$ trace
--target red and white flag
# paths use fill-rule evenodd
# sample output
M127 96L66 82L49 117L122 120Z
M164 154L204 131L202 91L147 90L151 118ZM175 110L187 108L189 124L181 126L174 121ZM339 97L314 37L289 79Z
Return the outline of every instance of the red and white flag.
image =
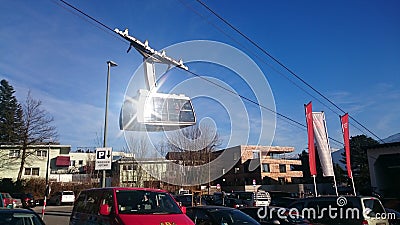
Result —
M308 143L309 163L311 176L315 176L317 175L316 166L315 147L314 144L314 133L313 126L312 107L312 102L309 102L305 107L306 120L308 135Z
M349 179L350 178L352 178L352 173L350 159L350 153L349 134L349 124L348 113L346 113L346 114L340 117L342 126L342 130L344 141L345 152L346 158L346 166Z
M327 132L324 112L314 112L312 113L313 121L314 135L318 152L318 154L320 161L323 173L323 176L327 177L328 176L334 176L333 164L332 162L331 151L329 145L328 136Z

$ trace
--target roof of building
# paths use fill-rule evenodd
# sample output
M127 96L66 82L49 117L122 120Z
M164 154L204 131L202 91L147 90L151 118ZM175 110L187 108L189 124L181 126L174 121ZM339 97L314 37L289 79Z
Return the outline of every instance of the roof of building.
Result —
M372 149L378 149L387 148L400 146L400 142L393 142L391 143L386 143L375 145L367 148L369 149L367 150Z

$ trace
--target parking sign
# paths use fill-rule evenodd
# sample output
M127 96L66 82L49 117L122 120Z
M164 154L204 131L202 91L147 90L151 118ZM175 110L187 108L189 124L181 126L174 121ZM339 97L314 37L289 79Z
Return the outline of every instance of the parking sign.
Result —
M106 148L96 148L96 157L95 166L95 170L111 170L112 156L112 148L110 147Z

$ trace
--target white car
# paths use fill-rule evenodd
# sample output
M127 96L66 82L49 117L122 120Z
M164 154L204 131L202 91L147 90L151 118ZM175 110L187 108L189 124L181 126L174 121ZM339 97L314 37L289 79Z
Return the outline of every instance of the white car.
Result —
M75 196L73 191L60 191L55 193L50 197L49 202L51 204L59 205L66 204L73 204L75 200Z

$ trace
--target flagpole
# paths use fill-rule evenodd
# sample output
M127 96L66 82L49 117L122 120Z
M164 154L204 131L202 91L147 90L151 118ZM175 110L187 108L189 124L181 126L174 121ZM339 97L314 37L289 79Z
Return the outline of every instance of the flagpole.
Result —
M338 192L336 180L334 169L333 165L332 154L329 142L327 127L326 123L325 114L323 114L323 119L325 128L325 132L327 136L326 138L328 146L329 152L331 156L330 159L331 159L331 163L333 168L333 174L334 186L336 194L338 197Z
M314 184L315 197L318 197L317 187L316 180L316 176L314 175L312 175Z
M351 166L350 161L350 152L349 137L348 114L346 113L342 116L339 115L339 116L342 126L342 130L344 142L344 147L346 155L346 164L348 175L349 178L351 179L354 196L356 196L356 193L354 181L352 174Z
M337 197L338 196L338 192L336 180L335 175L333 177L334 181L334 185L336 193Z
M354 194L354 196L356 196L356 192L354 182L353 176L351 176L351 180Z
M316 166L315 152L314 135L313 126L312 107L312 103L311 100L308 104L304 105L305 109L306 122L307 126L308 136L308 143L309 163L311 176L313 177L315 195L316 197L318 196L316 180L316 173L317 175Z

